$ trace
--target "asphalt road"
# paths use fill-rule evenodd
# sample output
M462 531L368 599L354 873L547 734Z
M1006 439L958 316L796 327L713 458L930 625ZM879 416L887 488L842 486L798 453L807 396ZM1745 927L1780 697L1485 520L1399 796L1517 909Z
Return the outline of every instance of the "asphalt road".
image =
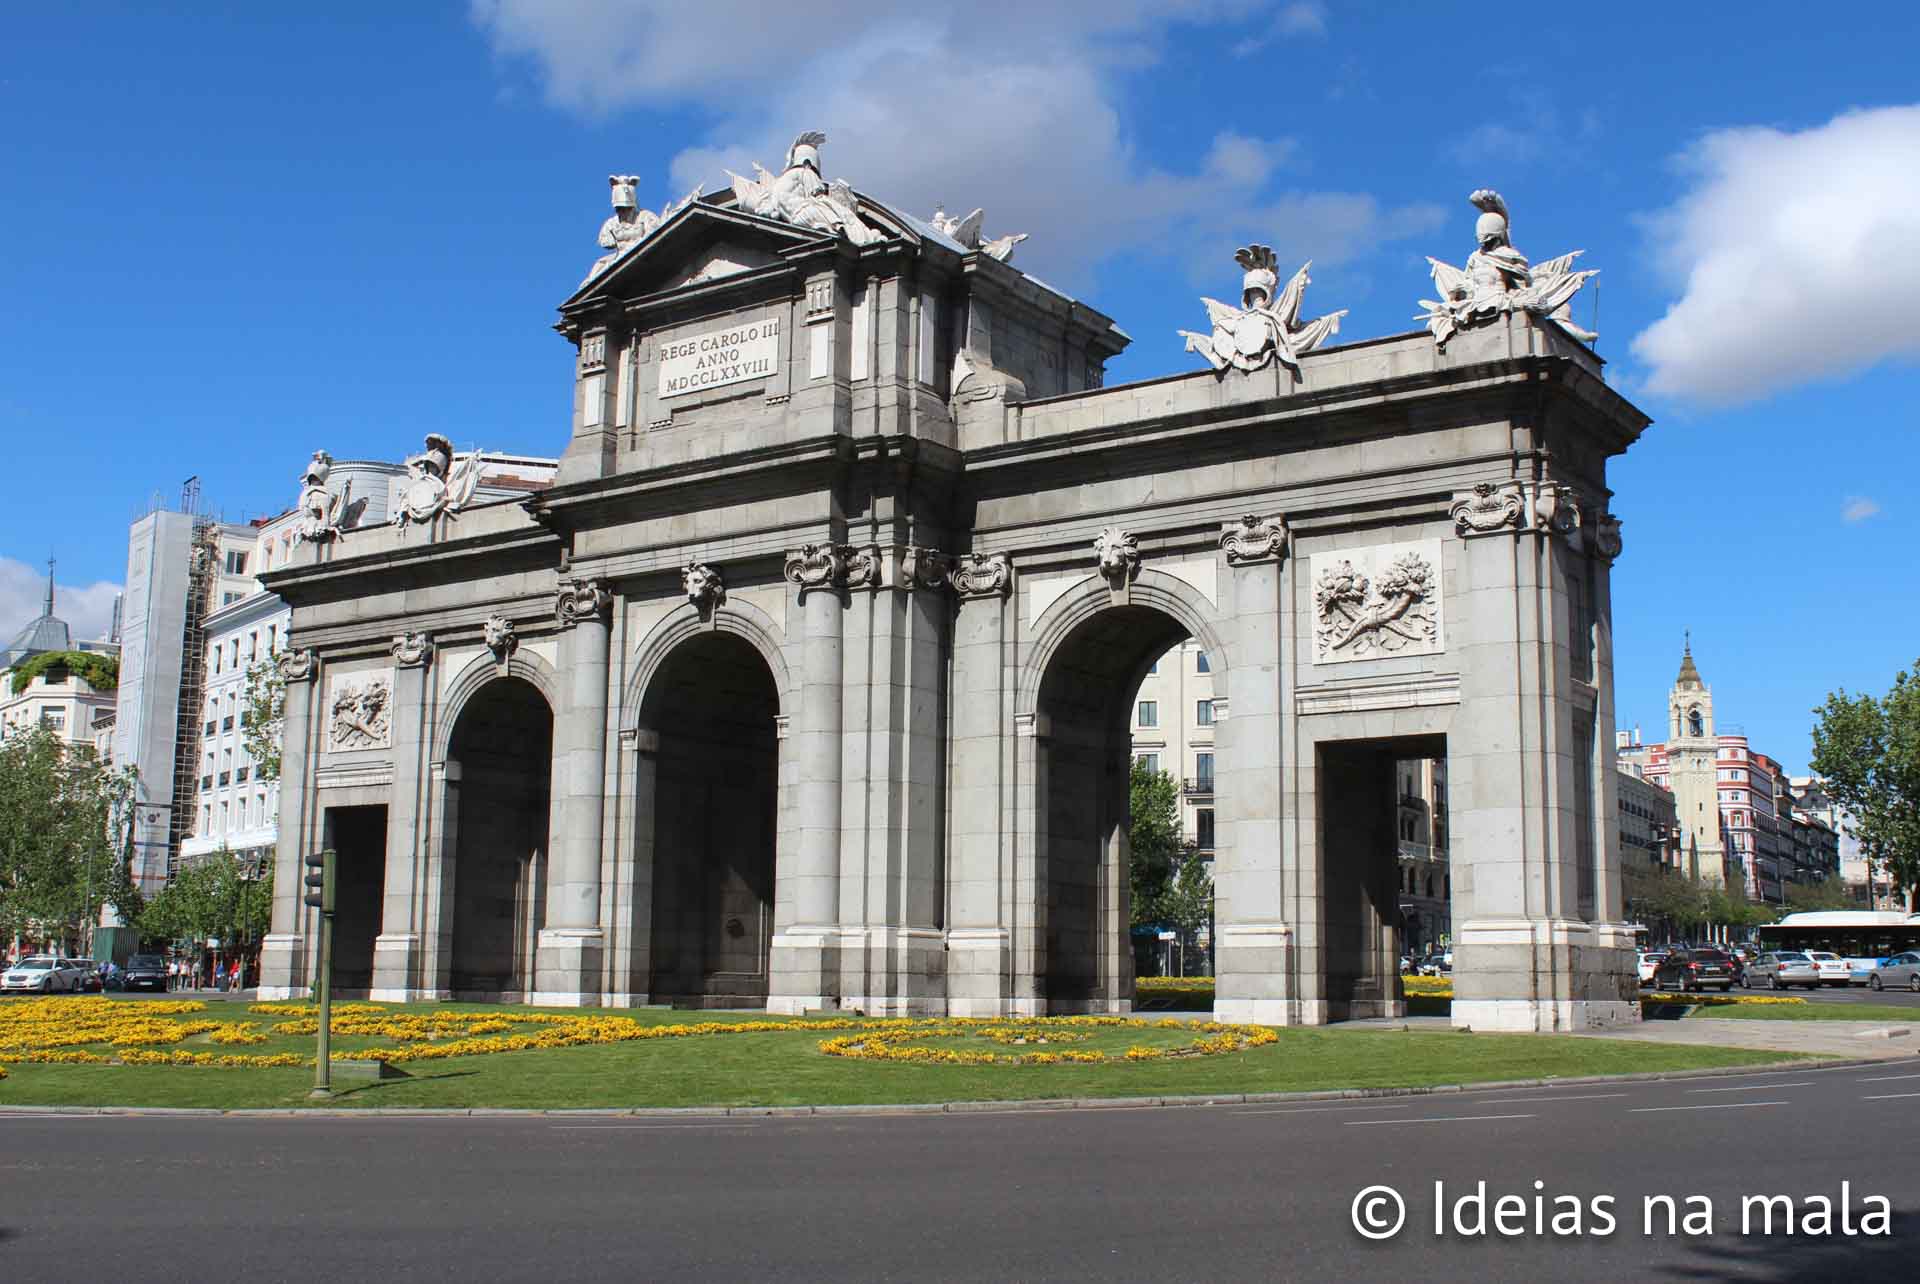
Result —
M0 1265L14 1278L187 1280L926 1279L1026 1280L1051 1278L1552 1281L1693 1279L1911 1281L1920 1240L1920 1058L1869 1068L1295 1104L783 1118L445 1118L0 1116ZM1743 1196L1786 1194L1803 1216L1815 1194L1837 1201L1830 1235L1742 1229ZM1434 1233L1435 1202L1450 1210L1481 1183L1525 1201L1517 1234L1472 1233L1471 1203ZM1373 1243L1352 1229L1355 1195L1376 1184L1397 1188L1409 1215L1397 1236ZM1711 1199L1711 1231L1643 1222L1647 1195ZM1584 1233L1534 1234L1534 1196L1576 1200ZM1845 1235L1837 1209L1845 1181L1856 1232L1882 1195L1891 1202L1891 1236Z

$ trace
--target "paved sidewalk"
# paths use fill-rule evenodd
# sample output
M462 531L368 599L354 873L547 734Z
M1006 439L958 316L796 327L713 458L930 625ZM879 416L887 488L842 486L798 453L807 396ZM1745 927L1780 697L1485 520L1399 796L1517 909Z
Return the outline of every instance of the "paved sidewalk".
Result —
M1713 1018L1645 1020L1636 1027L1581 1032L1580 1037L1620 1038L1691 1045L1797 1052L1827 1057L1889 1059L1911 1058L1920 1053L1920 1023L1886 1022L1746 1020ZM1894 1037L1872 1032L1908 1031Z

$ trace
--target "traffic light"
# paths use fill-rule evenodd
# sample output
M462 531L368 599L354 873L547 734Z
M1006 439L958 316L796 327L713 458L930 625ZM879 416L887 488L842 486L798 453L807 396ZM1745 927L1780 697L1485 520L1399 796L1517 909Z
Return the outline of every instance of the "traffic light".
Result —
M305 905L321 910L323 914L332 914L335 909L335 883L336 855L332 848L307 855L305 859L307 870L304 881L308 889L303 898Z

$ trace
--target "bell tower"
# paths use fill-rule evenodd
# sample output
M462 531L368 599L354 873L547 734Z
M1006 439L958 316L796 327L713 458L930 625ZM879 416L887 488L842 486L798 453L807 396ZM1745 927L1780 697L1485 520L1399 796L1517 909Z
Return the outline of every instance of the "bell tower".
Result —
M1679 672L1669 697L1670 727L1667 748L1670 786L1674 794L1681 835L1681 868L1692 878L1727 876L1717 781L1718 742L1714 726L1711 690L1703 681L1693 659L1688 638Z

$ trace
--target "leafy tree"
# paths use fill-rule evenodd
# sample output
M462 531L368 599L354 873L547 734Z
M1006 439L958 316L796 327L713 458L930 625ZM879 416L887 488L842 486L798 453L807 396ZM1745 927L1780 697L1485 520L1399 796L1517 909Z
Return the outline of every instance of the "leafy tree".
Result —
M1161 903L1171 883L1182 848L1178 787L1171 774L1149 770L1137 756L1130 767L1130 817L1129 836L1130 858L1131 926L1153 925L1161 921Z
M285 682L273 657L269 656L250 665L245 675L240 720L244 747L255 763L255 779L263 781L278 779L280 771L286 693Z
M64 943L79 943L103 906L111 903L124 917L139 913L140 899L131 879L129 857L135 774L131 769L114 772L87 746L69 744L44 727L33 727L0 740L0 931L7 935L52 936Z
M1808 884L1789 884L1786 893L1787 909L1797 912L1858 909L1862 907L1841 880L1830 878L1819 882Z
M142 934L152 939L250 941L264 935L270 923L272 895L272 869L270 863L263 877L253 878L251 865L225 848L179 870L169 884L147 904L139 922Z
M1213 918L1215 890L1209 861L1192 848L1184 851L1170 880L1157 905L1158 919L1176 931L1183 947L1182 959L1187 960L1187 951L1195 947L1199 930L1209 925Z
M1853 815L1864 855L1911 899L1920 886L1920 675L1901 671L1884 697L1833 692L1815 712L1819 720L1813 731L1812 770L1823 778L1827 792Z

